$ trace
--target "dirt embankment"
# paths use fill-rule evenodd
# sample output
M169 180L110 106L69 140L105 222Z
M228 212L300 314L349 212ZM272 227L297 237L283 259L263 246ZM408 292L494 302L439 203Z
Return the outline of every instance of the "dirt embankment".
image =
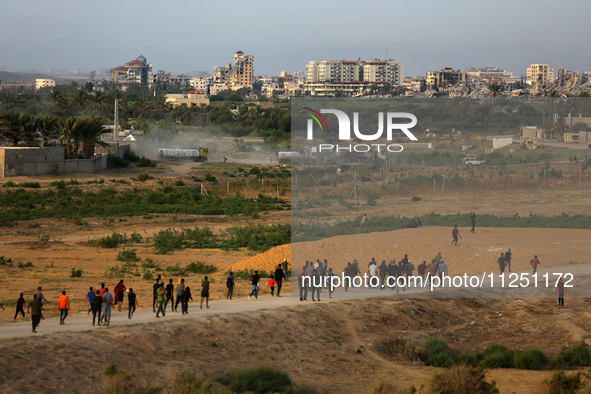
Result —
M552 356L564 345L589 337L591 326L587 300L573 300L567 309L557 309L547 300L498 301L454 300L381 300L342 301L326 304L307 304L300 307L264 310L256 312L225 314L180 321L160 321L149 324L103 328L84 332L55 334L0 342L0 370L0 391L5 392L91 392L102 387L102 372L107 364L114 362L121 368L134 373L141 380L148 378L156 386L171 388L175 371L188 370L205 379L247 365L267 364L288 371L296 382L321 393L338 392L368 392L380 382L390 383L400 390L414 385L419 388L437 369L425 366L414 356L413 347L418 346L431 336L436 336L448 342L453 350L481 350L490 343L501 342L514 351L534 345ZM552 371L492 370L487 374L496 380L502 392L539 392L541 382L551 376ZM406 348L399 351L384 351L383 343L400 339Z

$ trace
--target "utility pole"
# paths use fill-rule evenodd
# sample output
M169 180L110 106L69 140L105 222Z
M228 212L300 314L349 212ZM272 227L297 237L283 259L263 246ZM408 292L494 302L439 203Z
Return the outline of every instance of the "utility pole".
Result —
M116 141L117 139L118 127L118 100L116 97L114 107L114 124L113 141Z

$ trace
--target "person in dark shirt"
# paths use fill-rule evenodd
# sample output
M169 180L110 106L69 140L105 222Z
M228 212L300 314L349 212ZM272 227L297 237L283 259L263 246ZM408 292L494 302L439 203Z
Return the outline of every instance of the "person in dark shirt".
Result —
M129 308L128 315L128 319L131 319L136 309L136 306L139 307L139 302L138 304L136 293L134 293L132 288L129 289L128 300Z
M27 312L31 312L32 322L32 332L36 334L36 328L39 324L43 308L42 298L38 298L36 293L34 294L33 299L34 300L29 303Z
M100 294L100 290L97 290L95 294L94 300L93 321L93 327L95 324L95 320L98 313L98 325L100 326L102 311L102 297Z
M276 281L277 285L277 297L281 297L280 294L282 286L282 281L288 278L286 278L283 270L281 264L279 264L275 272L275 275L274 280Z
M457 246L458 239L458 235L460 239L461 237L461 236L458 229L457 228L457 224L454 229L452 231L452 235L453 239L452 244L456 244L454 245Z
M249 300L253 294L257 300L258 298L258 289L260 277L258 274L258 271L254 271L254 275L251 276L251 288L252 290L249 296Z
M230 273L227 278L226 285L228 289L227 295L227 299L228 299L232 300L233 292L235 285L235 281L233 276L233 272L230 272Z
M21 313L23 317L25 317L24 306L25 302L24 295L23 293L20 293L20 297L17 301L16 310L16 312L14 316L14 320L16 320L19 313Z
M166 293L166 300L164 306L164 311L165 309L166 311L167 305L170 301L172 311L174 311L174 303L173 298L174 288L173 279L169 279L169 284L165 287Z
M505 254L505 259L510 273L511 271L511 265L512 253L510 247L507 252Z
M183 298L181 304L182 313L184 314L188 314L188 304L189 300L193 301L190 287L188 285L183 293Z
M503 253L501 253L501 255L498 259L498 264L500 269L500 273L503 274L506 266L506 260Z
M476 215L474 211L471 216L469 218L470 222L472 227L470 232L473 233L475 233L476 217Z
M202 286L201 295L201 302L200 309L204 308L203 307L203 302L205 299L206 303L206 308L209 308L208 302L209 298L209 291L210 283L208 280L208 276L205 276L201 286Z
M156 313L157 294L157 292L160 286L160 282L158 278L155 281L154 285L153 283L153 312Z

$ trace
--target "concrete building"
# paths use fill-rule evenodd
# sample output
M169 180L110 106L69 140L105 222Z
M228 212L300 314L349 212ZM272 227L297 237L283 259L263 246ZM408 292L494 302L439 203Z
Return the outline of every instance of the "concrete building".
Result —
M209 105L209 99L205 91L199 90L192 90L184 94L166 94L166 102L171 104L174 108L181 105L185 105L188 107L198 106L205 105Z
M549 67L547 63L541 64L542 63L531 64L531 65L527 70L526 76L526 80L528 84L532 84L537 83L541 85L546 85L554 81L554 69Z
M513 142L512 137L493 137L493 142L492 140L493 148L494 149L499 149L512 144Z
M57 175L71 173L94 173L107 168L107 162L108 154L95 156L93 159L77 159L65 160L65 147L49 147L45 148L31 147L0 147L0 177L6 177L24 175L36 176L52 174ZM117 147L116 151L112 153L122 157L129 148L129 145L123 145Z
M192 78L189 82L191 86L194 90L200 90L205 92L209 94L210 88L212 84L213 78L211 77L203 77L199 78Z
M231 87L247 87L252 88L254 79L253 68L254 57L251 55L246 55L241 51L237 51L234 55L234 64L229 64L220 68L219 66L214 67L214 71L213 82L217 84L225 84Z
M440 71L431 71L427 72L426 77L426 87L432 89L445 88L460 84L465 85L467 78L467 73L459 70L456 71L451 68L445 68Z
M331 96L337 94L341 94L345 96L358 96L369 92L373 86L382 87L389 84L386 82L377 82L355 81L353 82L328 82L306 83L304 86L304 91L312 96L319 95L324 95Z
M131 61L122 66L111 69L111 76L110 81L120 85L124 88L131 84L138 84L144 86L151 86L153 82L152 65L147 63L146 58L140 55L137 59Z
M376 60L373 61L324 60L320 61L310 61L306 68L306 84L316 84L326 82L367 82L388 83L394 86L401 86L404 80L403 71L403 67L399 62L391 60L386 61Z
M40 90L39 89L55 87L56 85L55 80L51 79L36 79L36 83L35 86L36 90Z

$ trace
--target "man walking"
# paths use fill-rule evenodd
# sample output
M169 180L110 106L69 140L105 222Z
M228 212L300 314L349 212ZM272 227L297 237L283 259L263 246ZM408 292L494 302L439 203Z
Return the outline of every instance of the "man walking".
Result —
M157 291L157 297L158 307L156 315L156 319L157 318L161 317L159 315L161 312L163 317L165 316L164 305L166 293L165 287L162 283ZM177 306L179 300L180 302L182 295L179 297L177 294ZM182 283L183 285L183 293L184 291L184 279Z
M558 281L556 287L556 291L558 294L558 306L564 308L564 296L566 291L565 288L565 284L562 280L562 276L561 276Z
M249 300L251 297L253 294L258 301L258 288L260 277L258 274L258 271L255 270L253 275L251 277L251 288L252 290L249 296Z
M116 285L114 289L114 293L116 294L117 299L116 301L118 305L118 310L120 313L124 297L124 292L126 291L126 287L123 283L125 282L123 280L119 280L121 281Z
M510 247L507 252L505 254L505 256L504 256L510 273L511 271L511 263L512 253Z
M472 228L470 232L473 233L475 233L476 217L476 215L474 211L469 218L469 220L471 224Z
M538 259L537 255L535 255L533 260L530 262L533 268L533 273L535 274L537 270L538 265L541 265L540 261Z
M174 292L174 288L173 279L169 279L169 285L168 283L165 289L166 291L166 300L164 306L164 310L166 310L169 302L171 303L171 310L174 311L174 300L173 296Z
M176 290L177 296L174 309L176 313L179 303L181 303L183 299L183 295L185 290L185 285L184 280L185 279L181 278Z
M157 277L153 286L153 313L156 313L157 293L157 292L161 285L160 281Z
M289 266L289 264L286 258L285 258L282 264L282 268L284 272L284 276L286 280L289 278L288 272Z
M92 286L89 290L85 299L85 303L88 302L89 304L89 309L88 314L90 314L92 312L94 316L94 301L95 293Z
M281 264L279 264L275 272L275 275L274 280L276 281L277 287L277 297L281 297L280 293L281 291L282 286L282 282L285 278L286 281L287 279L285 275Z
M363 213L362 217L361 218L360 226L357 233L359 234L362 228L363 228L364 231L363 232L365 233L367 229L367 220L368 218L366 213Z
M60 325L66 324L65 323L65 319L67 318L69 309L70 309L69 297L66 295L66 291L64 290L58 300L58 309L60 313Z
M452 231L452 235L453 239L452 244L456 244L454 245L457 246L458 239L458 235L460 239L461 237L461 236L457 227L457 224L454 229Z
M131 319L136 309L136 306L139 307L139 302L138 304L136 293L134 293L132 288L129 289L128 300L129 307L128 314L128 319Z
M37 294L36 292L37 298L41 304L42 306L43 304L44 303L48 303L42 292L42 288L40 285L37 289ZM44 309L42 308L41 307L40 314L40 320L43 319L44 319L43 313L42 313ZM39 321L37 325L41 324L40 323L40 321Z
M33 300L28 305L27 313L31 312L32 324L32 332L36 334L36 329L39 324L41 317L41 313L43 310L42 303L40 298L38 298L37 294L33 294Z
M233 292L235 285L234 277L233 276L233 272L230 272L227 278L226 283L227 289L228 289L226 298L232 300Z
M110 323L111 315L111 311L114 300L114 296L110 293L109 292L108 288L105 288L105 290L102 296L103 306L103 313L104 325L109 327Z
M17 299L16 311L14 316L14 320L16 320L19 313L21 313L23 317L25 317L24 306L25 302L24 295L23 293L20 293L20 296L18 300Z
M498 259L498 264L500 269L500 273L503 274L506 266L506 260L504 256L504 253L501 253L501 255Z
M102 298L99 290L97 290L94 297L94 301L93 320L93 327L95 324L95 320L98 313L98 323L99 327L101 325L102 305Z

